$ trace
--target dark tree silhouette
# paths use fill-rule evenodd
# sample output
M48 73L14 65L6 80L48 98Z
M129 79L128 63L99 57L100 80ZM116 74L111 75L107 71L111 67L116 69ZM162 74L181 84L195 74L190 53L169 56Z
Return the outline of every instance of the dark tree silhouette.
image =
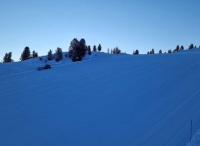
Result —
M96 45L93 46L93 51L95 51L96 53L97 48L96 50Z
M154 54L154 50L153 48L150 52L150 54Z
M181 45L180 50L184 50L184 47L182 46Z
M52 53L51 48L48 53L47 58L48 60L52 60L53 58L53 57Z
M25 60L32 58L30 56L30 49L27 45L24 49L24 51L22 52L20 60L22 61Z
M195 47L193 46L195 45L191 44L188 49L193 49Z
M6 63L8 59L8 54L6 52L5 55L3 59L3 63Z
M137 50L135 51L133 51L133 55L138 55L139 53L139 51Z
M100 52L102 48L100 43L98 46L98 51Z
M177 51L179 51L180 48L179 45L177 45L176 50Z
M61 60L62 60L63 56L62 55L62 49L58 47L56 50L55 55L55 59L57 62Z
M122 51L117 47L112 50L113 54L118 54Z
M74 38L71 42L70 44L69 51L69 57L72 58L72 61L81 61L82 59L83 56L84 58L86 51L86 44L85 39L80 39L82 40L78 41L77 38Z
M91 48L89 44L88 49L88 55L91 55Z
M8 52L10 53L6 53L3 59L3 63L10 62L14 62L14 60L12 58L12 52Z

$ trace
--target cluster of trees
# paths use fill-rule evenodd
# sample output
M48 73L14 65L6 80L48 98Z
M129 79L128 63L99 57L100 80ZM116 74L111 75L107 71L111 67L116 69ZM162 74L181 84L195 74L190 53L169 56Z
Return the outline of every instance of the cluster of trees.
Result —
M91 47L89 44L87 47L85 39L82 38L80 41L76 38L74 38L70 43L69 51L68 54L65 54L65 57L67 57L71 58L73 62L77 61L81 61L84 56L85 56L85 55L87 51L88 55L89 55L93 54L91 52ZM47 55L47 59L49 60L53 60L54 58L57 62L63 59L63 54L62 49L58 47L55 52L55 54L52 53L52 49L51 51L50 49ZM100 52L102 48L100 43L98 46L98 47L96 50L96 45L93 46L93 51L95 51L96 52L98 48L99 53Z
M25 60L32 58L34 58L38 57L38 53L34 51L33 51L31 55L30 49L27 45L24 49L24 51L22 52L20 60L22 61Z
M3 59L3 63L11 62L15 62L14 61L12 58L12 52L8 52L10 53L6 53Z
M81 61L84 56L85 56L86 52L90 55L91 55L91 47L89 44L87 47L85 39L82 38L80 41L76 38L74 38L70 43L69 51L68 54L65 54L66 57L70 57L74 62L77 61ZM58 47L53 55L52 50L49 50L47 57L48 60L52 60L54 59L57 61L59 61L63 59L63 54L62 49ZM31 54L30 48L27 46L26 46L23 51L20 58L21 61L26 60L32 58L38 57L38 53L34 51ZM6 53L3 59L3 63L10 62L14 62L14 60L12 58L12 52L8 52L10 53ZM177 52L185 49L184 48L183 44L182 46L177 45L175 49L173 49L173 52L170 48L167 53ZM109 50L109 47L107 53L116 54L122 53L121 52L121 51L118 47L114 47L116 48ZM93 47L93 51L96 52L98 49L99 53L102 49L101 44L99 44L97 48L95 44ZM190 44L188 48L188 50L195 48L197 48L196 45ZM155 54L154 49L151 49L153 50L147 52L147 54ZM134 52L133 50L133 55L138 55L140 51L136 50ZM162 50L159 50L158 54L162 54ZM199 47L200 49L200 46Z
M111 52L109 48L107 49L107 53L116 54L122 53L121 52L121 51L118 47L116 47L112 49L111 48Z
M101 45L100 43L96 49L96 45L93 46L93 50L95 53L98 49L99 53L102 49Z
M81 39L80 41L76 38L75 38L71 41L68 54L70 58L71 58L73 62L77 61L81 61L82 59L82 57L84 57L86 53L86 48L87 50L85 39Z
M133 50L133 55L138 55L139 53L138 49L137 51L136 49L134 52Z
M114 47L116 48L111 49L111 54L117 54L121 53L121 51L118 47Z
M173 52L170 48L168 51L168 53L178 52L179 51L184 50L184 46L183 45L181 46L177 45L175 49L173 49ZM195 44L195 46L192 44L190 44L188 48L188 50L195 48L197 48ZM152 49L152 50L147 52L147 54L154 54L154 49ZM162 50L159 50L159 54L162 54ZM200 46L199 47L200 49ZM165 53L166 53L166 52L165 51Z
M47 59L50 60L51 60L55 59L57 62L63 59L63 53L61 48L59 47L55 50L55 54L53 54L51 48L49 51L47 55Z
M152 49L152 50L147 52L147 54L154 54L154 49Z

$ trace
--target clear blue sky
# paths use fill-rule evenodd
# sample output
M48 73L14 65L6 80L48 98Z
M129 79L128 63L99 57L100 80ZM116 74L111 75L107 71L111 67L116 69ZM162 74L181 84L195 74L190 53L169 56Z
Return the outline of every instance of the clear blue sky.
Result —
M10 0L0 0L0 60L2 60L6 52L12 52L14 61L18 61L25 46L29 46L31 51L35 50L40 55L46 55L51 48L54 52L57 47L61 47L64 52L69 50L68 49L70 42L73 38L85 38L86 44L91 46L101 44L103 51L107 52L107 48L112 48L117 46L124 52L131 53L135 50L138 49L140 53L145 54L154 47L156 53L161 49L166 52L169 49L174 49L178 45L184 45L185 49L192 43L198 46L200 45L200 41L199 37L200 31L200 0L72 0Z

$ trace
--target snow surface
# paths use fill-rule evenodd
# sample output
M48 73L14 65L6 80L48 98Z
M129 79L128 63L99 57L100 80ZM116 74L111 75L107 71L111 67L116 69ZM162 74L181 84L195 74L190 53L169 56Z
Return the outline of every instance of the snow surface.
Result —
M124 54L114 55L103 53L95 53L91 56L86 56L82 62L73 62L67 58L59 62L51 61L47 62L53 67L48 70L37 71L36 68L45 64L37 58L21 62L0 64L0 146L86 146L183 146L188 144L190 139L190 121L193 120L193 130L195 134L200 127L200 49L196 49L169 54L141 55L128 55Z

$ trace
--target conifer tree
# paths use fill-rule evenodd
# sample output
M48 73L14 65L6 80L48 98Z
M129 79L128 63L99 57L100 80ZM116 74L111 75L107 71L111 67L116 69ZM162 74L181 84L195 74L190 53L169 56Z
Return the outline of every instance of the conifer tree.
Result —
M154 49L152 49L151 52L151 54L154 54Z
M171 53L171 49L167 51L169 52L167 53Z
M85 39L81 39L79 42L77 38L75 38L71 41L69 49L69 57L72 58L72 61L81 61L82 59L83 56L84 58L86 51L86 44Z
M180 47L179 49L179 45L178 44L175 50L175 51L179 51Z
M48 53L47 58L48 60L52 60L53 57L51 49L50 49Z
M162 50L159 50L159 54L162 54Z
M113 54L118 54L122 51L117 47L112 50Z
M100 43L98 46L98 51L100 52L102 48Z
M93 51L96 52L96 45L93 46Z
M6 52L5 55L3 59L3 63L6 63L8 59L8 54Z
M33 51L32 54L32 58L35 58L35 51Z
M91 49L89 44L88 49L88 55L91 55Z
M30 58L30 49L27 45L24 49L24 51L22 52L20 60L23 60L21 61L26 60Z
M38 57L38 53L36 51L35 53L35 57Z
M195 47L193 46L195 45L191 44L188 49L193 49Z
M13 62L12 57L12 52L9 52L8 55L7 62Z
M55 54L55 58L57 62L61 60L62 60L63 56L62 58L62 49L58 47L56 50Z
M182 46L181 45L180 50L184 50L184 47Z
M139 53L138 49L137 51L136 49L134 52L133 50L133 55L138 55Z
M3 59L3 63L9 62L13 62L14 60L12 58L12 52L8 52L10 53L6 53Z

